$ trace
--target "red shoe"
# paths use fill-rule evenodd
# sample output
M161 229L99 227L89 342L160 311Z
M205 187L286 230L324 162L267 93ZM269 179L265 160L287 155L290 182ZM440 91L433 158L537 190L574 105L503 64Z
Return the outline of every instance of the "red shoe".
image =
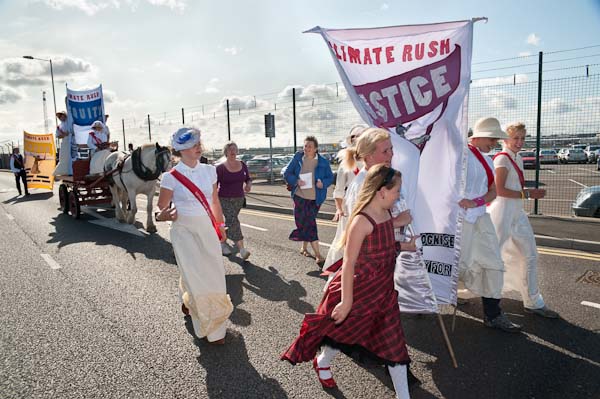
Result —
M335 388L338 386L337 385L333 378L326 379L322 379L320 376L319 371L322 370L330 370L330 367L324 367L322 368L318 367L317 359L316 356L313 360L313 367L317 374L319 381L323 387L324 388L328 389Z

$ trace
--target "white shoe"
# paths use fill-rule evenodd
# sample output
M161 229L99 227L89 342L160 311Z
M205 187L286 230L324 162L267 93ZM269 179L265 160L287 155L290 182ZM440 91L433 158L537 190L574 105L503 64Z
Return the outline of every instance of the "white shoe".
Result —
M227 256L231 255L232 252L231 251L230 247L225 243L221 243L222 255Z
M242 248L240 251L240 255L243 260L247 260L251 254L246 248Z

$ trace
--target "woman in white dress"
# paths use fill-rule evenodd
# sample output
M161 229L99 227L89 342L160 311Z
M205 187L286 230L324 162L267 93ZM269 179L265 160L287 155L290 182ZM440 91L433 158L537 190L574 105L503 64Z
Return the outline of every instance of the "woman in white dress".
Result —
M59 161L53 173L55 177L66 175L72 175L71 152L71 136L67 124L67 113L64 111L60 111L55 114L61 122L56 129L56 137L61 139L59 154Z
M191 316L195 334L199 338L206 337L209 342L216 344L223 344L226 333L226 322L234 307L226 291L225 272L220 245L226 238L223 215L217 193L217 174L214 166L200 163L202 148L200 141L200 130L191 128L181 128L173 135L172 144L175 155L181 156L181 161L169 172L163 174L158 202L159 211L155 215L157 221L172 221L170 236L180 273L180 289L183 313Z

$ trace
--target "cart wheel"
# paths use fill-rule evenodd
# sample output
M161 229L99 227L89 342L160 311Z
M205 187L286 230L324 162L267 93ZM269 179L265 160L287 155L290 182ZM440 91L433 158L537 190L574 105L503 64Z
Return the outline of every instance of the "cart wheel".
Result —
M69 200L69 212L73 218L78 219L80 218L80 207L79 200L76 193L73 191L71 191L68 196Z
M69 209L69 202L68 195L69 195L67 187L65 184L61 184L59 188L59 196L60 208L64 214L68 213Z

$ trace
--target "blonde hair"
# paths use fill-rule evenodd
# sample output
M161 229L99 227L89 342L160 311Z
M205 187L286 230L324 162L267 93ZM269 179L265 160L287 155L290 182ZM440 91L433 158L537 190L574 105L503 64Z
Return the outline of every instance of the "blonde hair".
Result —
M232 141L229 141L224 145L223 150L223 155L226 156L229 149L234 146L239 150L239 148L236 143Z
M391 189L396 185L397 185L401 177L401 172L389 167L384 164L377 164L369 169L366 176L360 191L356 202L339 245L342 247L346 244L349 229L355 217L367 207L381 188ZM393 176L390 180L386 182L389 172L393 172Z
M344 160L342 166L347 170L351 170L355 168L357 161L364 160L365 157L374 153L376 149L376 145L380 142L390 139L390 132L381 128L367 128L360 136L353 147L347 148Z
M515 133L519 131L523 131L526 135L527 132L525 124L521 122L517 122L509 125L505 129L507 134L512 137Z

